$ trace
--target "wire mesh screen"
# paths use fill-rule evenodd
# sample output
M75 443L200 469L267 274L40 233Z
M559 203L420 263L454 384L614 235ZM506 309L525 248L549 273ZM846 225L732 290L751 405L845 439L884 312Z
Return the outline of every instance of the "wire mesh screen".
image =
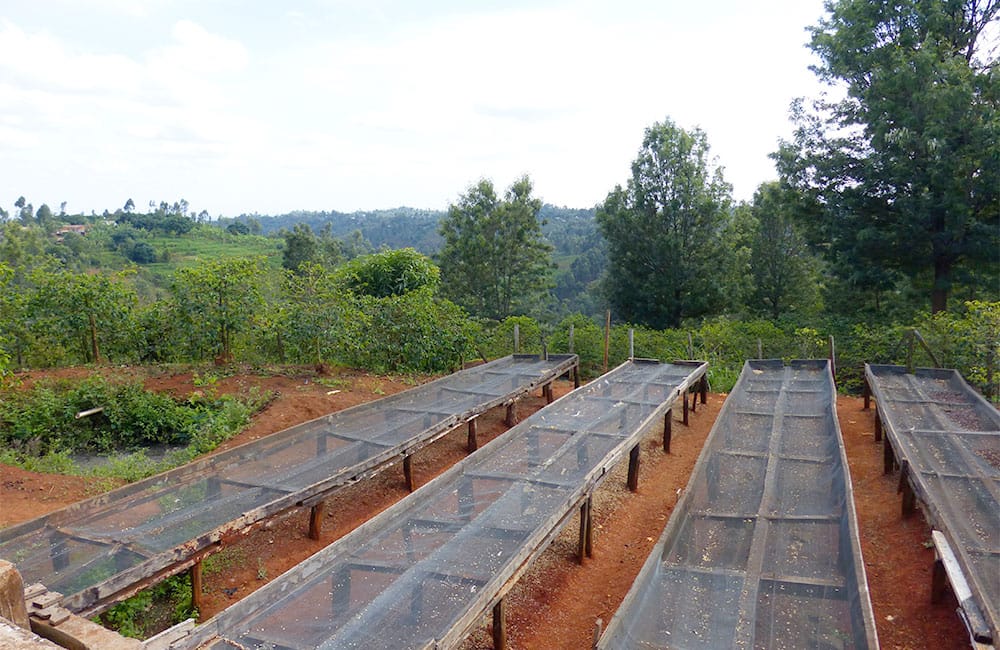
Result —
M779 361L749 361L718 417L684 494L653 551L599 643L601 648L779 648L851 649L876 648L875 632L858 540L848 473L834 409L834 387L828 361L797 361L786 367Z
M27 582L42 582L49 588L69 595L63 604L79 610L130 583L129 571L136 580L179 561L211 543L225 531L236 530L312 496L344 484L495 405L558 377L576 364L576 355L551 355L546 359L531 355L515 355L463 371L395 395L328 415L192 464L0 532L0 556L16 564Z
M335 648L416 648L457 643L478 615L489 608L508 583L605 474L608 467L633 445L652 421L705 372L706 364L682 365L630 361L535 414L396 505L205 624L191 642L207 641L208 647L274 649Z
M955 370L917 369L913 374L898 366L869 365L866 375L877 401L879 412L886 424L886 434L901 461L906 461L916 492L925 505L932 524L944 532L956 554L980 610L986 617L994 641L1000 639L1000 412L968 385Z

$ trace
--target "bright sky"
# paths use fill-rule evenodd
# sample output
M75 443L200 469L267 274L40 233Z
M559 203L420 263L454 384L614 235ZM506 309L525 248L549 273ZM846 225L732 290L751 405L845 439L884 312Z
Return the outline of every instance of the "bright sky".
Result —
M787 106L797 96L815 97L822 87L807 67L813 62L805 29L823 16L822 0L614 0L419 0L7 0L0 9L0 205L10 210L19 195L57 211L64 200L69 212L115 210L132 197L139 210L154 202L187 199L192 209L230 217L245 212L276 214L296 209L349 211L403 206L443 210L479 178L490 178L501 189L526 172L543 202L591 208L628 177L645 128L668 116L684 128L702 127L738 199L749 200L759 183L777 177L767 154L792 133Z

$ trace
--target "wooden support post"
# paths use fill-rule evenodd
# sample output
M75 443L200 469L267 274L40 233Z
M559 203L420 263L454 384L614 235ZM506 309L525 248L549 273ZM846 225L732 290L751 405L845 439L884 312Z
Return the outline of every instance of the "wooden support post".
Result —
M203 608L202 594L203 586L203 580L202 561L198 560L193 564L189 570L192 590L191 605L194 610L201 612Z
M944 563L940 557L936 557L933 564L932 571L931 596L931 601L934 605L942 602L945 596L947 587L947 578Z
M505 598L502 598L494 605L492 614L493 618L492 633L494 650L506 650L507 644L507 639L505 622L506 608Z
M686 390L683 393L683 424L687 427L689 424L689 409L688 394Z
M875 425L874 440L877 442L882 440L883 436L883 427L881 419L878 412L878 410L876 407L875 420Z
M702 375L700 382L700 395L702 404L707 404L708 384L707 375Z
M588 513L587 502L585 501L580 505L579 512L580 521L579 526L578 554L578 563L582 565L586 554L588 529Z
M911 516L915 510L916 500L915 494L909 479L909 463L903 459L900 464L900 481L898 491L902 493L902 500L901 511L904 518Z
M579 365L574 367L573 371L574 389L579 388L581 384L580 375L580 370Z
M308 537L313 540L319 540L322 532L323 519L325 511L325 501L320 501L311 507L310 512Z
M505 420L505 425L509 427L514 426L517 422L516 402L513 401L507 405Z
M868 380L866 376L863 386L864 410L869 410L871 405L871 388Z
M886 439L883 443L883 466L884 474L889 474L893 471L895 463L894 453L890 442Z
M668 454L670 453L672 434L672 409L668 409L664 415L663 434L663 451Z
M629 457L628 474L627 481L628 489L633 492L636 492L638 488L638 478L640 458L640 446L638 443L630 449Z
M412 469L412 455L408 454L404 456L403 463L403 468L406 487L409 492L414 492L414 485Z
M695 414L696 410L698 401L698 397L697 393L691 392L691 412Z
M467 446L469 453L476 451L478 447L477 431L478 427L477 423L479 419L474 418L468 421L468 429Z
M553 386L551 382L544 385L543 391L547 404L551 404L554 400L554 395Z
M585 552L587 557L593 557L593 499L592 494L587 497L586 503L587 523L586 533Z

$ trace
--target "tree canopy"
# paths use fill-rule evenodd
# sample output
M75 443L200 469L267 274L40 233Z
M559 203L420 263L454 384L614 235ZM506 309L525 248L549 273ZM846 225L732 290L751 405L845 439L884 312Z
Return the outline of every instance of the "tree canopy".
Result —
M792 107L797 126L794 142L785 143L777 157L784 179L812 196L819 209L811 238L825 248L836 274L858 289L890 289L898 273L929 296L932 312L945 310L953 288L961 284L972 287L984 280L998 287L1000 236L1000 85L995 51L988 51L983 33L991 23L995 29L1000 3L995 0L905 0L889 3L860 0L840 0L826 4L830 14L813 28L810 46L821 60L814 70L820 78L846 91L842 100L820 99L810 111L801 102Z
M483 179L468 189L441 220L439 230L444 240L439 256L443 291L446 296L476 315L499 320L516 313L525 313L547 297L552 266L550 256L552 248L544 239L538 217L543 203L532 196L532 182L524 175L510 186L502 199L498 197L490 180Z
M646 129L638 156L632 165L632 175L625 188L617 186L598 209L597 220L608 245L607 297L616 314L626 321L660 328L679 325L684 318L704 315L719 307L723 297L720 276L726 265L724 234L732 189L723 179L722 170L709 157L707 135L701 129L685 130L668 118Z

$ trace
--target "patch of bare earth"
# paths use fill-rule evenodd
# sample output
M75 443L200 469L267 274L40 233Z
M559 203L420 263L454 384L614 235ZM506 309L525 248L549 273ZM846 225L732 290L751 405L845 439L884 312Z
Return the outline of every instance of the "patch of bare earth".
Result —
M687 428L675 419L671 455L662 454L660 430L651 431L642 443L639 489L634 494L625 488L625 462L606 478L594 497L595 532L592 558L579 565L576 558L578 523L574 518L514 587L508 599L508 638L511 649L577 649L591 646L596 619L610 620L662 531L726 396L710 393L708 404L697 408ZM955 612L954 597L939 605L930 604L930 573L934 553L923 544L931 537L921 514L902 519L896 477L882 475L881 447L873 441L873 411L863 411L861 398L840 397L838 407L853 483L863 550L880 642L887 649L968 648L965 632ZM308 511L298 508L234 540L206 565L202 620L224 609L407 495L400 466L396 464L372 478L342 490L328 500L321 540L307 538ZM408 382L352 372L335 373L337 389L311 372L296 376L238 376L221 379L210 387L195 387L191 373L146 378L147 387L181 396L198 389L240 393L254 386L277 393L275 398L248 428L224 447L247 442L330 412L409 388ZM107 484L93 479L35 474L0 465L0 527L30 519L94 493ZM418 487L466 456L464 426L415 454L413 468ZM481 417L478 436L482 445L506 431L501 408ZM467 650L492 647L486 618L463 645ZM545 404L537 391L518 405L522 419ZM568 382L556 382L556 397L571 390Z

